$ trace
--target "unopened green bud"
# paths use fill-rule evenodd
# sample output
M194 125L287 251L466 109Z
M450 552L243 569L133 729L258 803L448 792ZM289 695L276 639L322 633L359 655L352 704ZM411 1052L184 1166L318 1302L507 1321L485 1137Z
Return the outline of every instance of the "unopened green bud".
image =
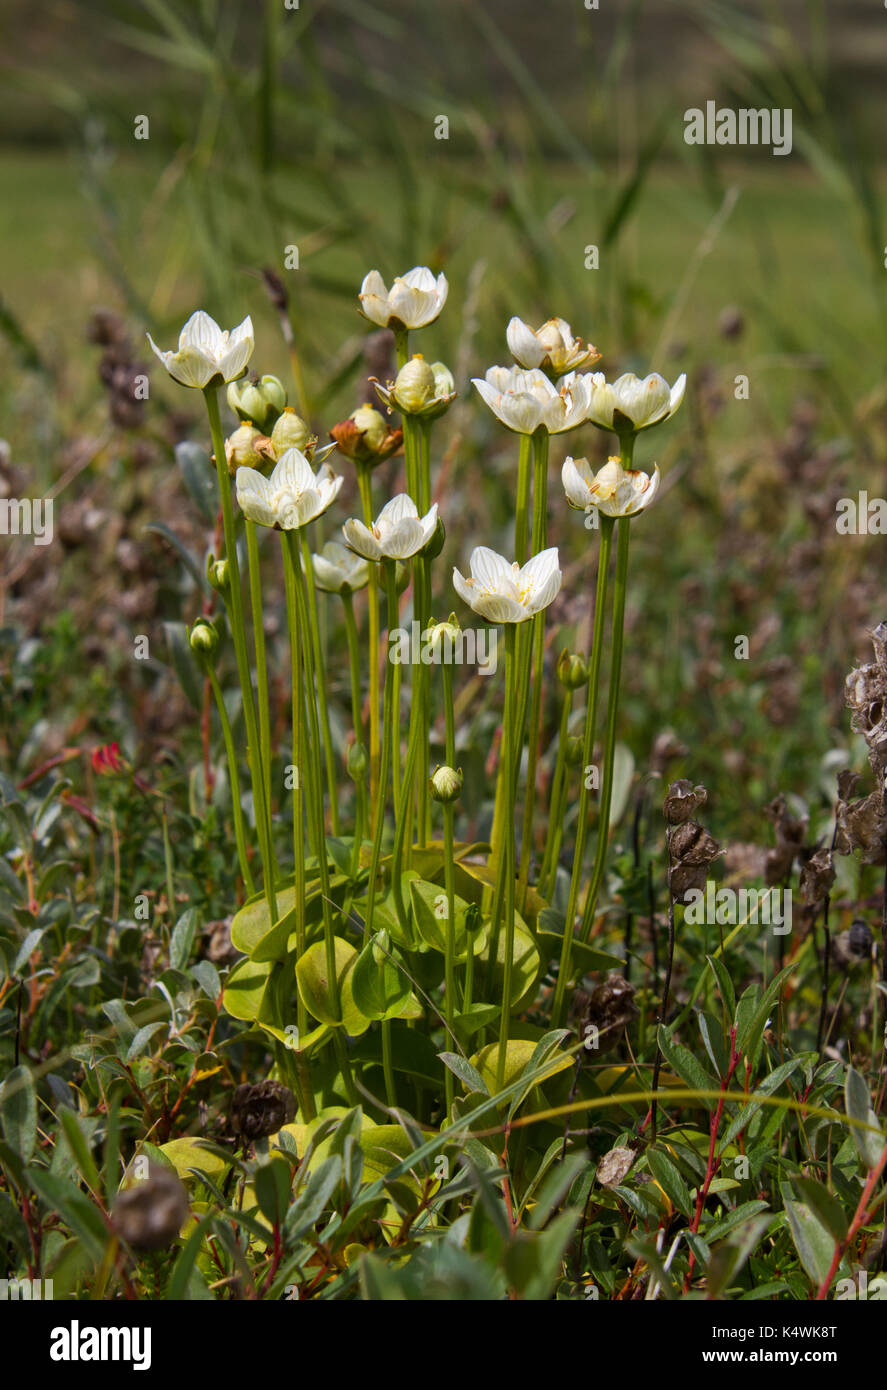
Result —
M378 452L385 444L389 431L388 425L381 413L369 404L364 404L354 411L350 417L363 439L365 446L374 453Z
M286 449L293 447L303 452L311 437L311 432L308 426L295 412L292 408L287 407L276 421L270 436L275 455L278 459Z
M386 929L382 928L374 934L372 946L373 959L377 965L383 965L388 958L390 954L391 947L389 934Z
M227 392L228 405L244 421L251 421L266 432L271 429L286 405L287 393L281 381L272 375L264 375L258 380L246 378L230 383Z
M578 766L582 763L584 755L584 743L583 739L577 736L569 736L566 740L564 750L565 761L569 767L574 767Z
M206 576L210 586L218 592L223 592L228 586L228 563L227 559L216 560L211 553L207 558L206 571Z
M409 414L420 413L425 405L435 397L435 375L433 370L421 354L415 354L398 372L393 392L394 401L400 409Z
M208 619L201 617L196 620L189 634L189 642L192 649L196 654L204 658L211 657L219 645L219 633L215 626Z
M446 532L442 519L438 516L436 528L431 537L423 549L422 554L430 560L437 558L443 549L446 537Z
M432 799L447 804L455 802L461 794L463 783L463 776L461 771L445 765L437 766L429 781L429 788Z
M364 781L368 768L369 762L366 748L362 743L356 742L349 747L347 755L347 768L349 776L356 782Z
M589 674L587 664L579 654L565 649L560 654L557 664L557 677L561 684L570 690L578 689L587 682Z

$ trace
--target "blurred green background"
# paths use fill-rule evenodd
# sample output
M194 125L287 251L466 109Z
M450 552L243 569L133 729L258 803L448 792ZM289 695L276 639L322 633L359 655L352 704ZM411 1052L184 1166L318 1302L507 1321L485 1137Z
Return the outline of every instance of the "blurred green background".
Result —
M835 498L881 490L887 418L883 135L887 10L855 0L744 4L715 0L550 0L544 7L528 0L305 0L293 11L280 0L144 0L140 3L4 0L0 113L0 404L12 471L5 491L59 489L65 564L22 543L3 554L5 713L18 712L2 753L19 770L77 738L121 738L135 756L173 747L189 717L164 662L133 663L131 635L195 613L196 585L144 524L161 519L198 555L211 543L173 465L172 444L203 432L198 404L154 370L149 408L136 423L108 422L108 390L87 325L98 307L121 316L136 360L147 362L144 330L169 347L185 317L200 305L229 327L249 311L257 327L256 369L304 379L303 406L321 437L360 400L367 326L356 311L361 277L373 265L388 279L418 263L448 273L448 309L417 347L453 366L462 400L435 432L436 470L449 537L439 577L480 541L509 550L517 451L467 383L492 363L507 361L504 326L515 312L534 324L558 313L602 351L601 369L689 373L688 402L670 426L643 437L637 463L659 462L666 476L662 500L634 529L623 737L643 772L663 730L685 747L673 769L710 782L715 819L754 836L762 804L782 788L828 814L832 748L855 758L841 696L844 671L866 654L866 631L884 616L882 540L834 534ZM551 527L567 576L553 626L553 646L587 640L593 555L588 533L562 503L557 471L566 451L605 457L608 441L589 428L553 445ZM792 108L794 152L685 145L684 110L706 104ZM465 759L489 751L489 710L466 703ZM281 277L296 351L289 358L262 271ZM750 636L751 660L733 658L738 634ZM455 599L441 578L437 606L448 611ZM148 116L149 139L135 139L136 117ZM736 377L748 377L748 400L735 398ZM299 270L285 268L289 246L299 247ZM449 139L435 139L437 117L448 118ZM586 269L587 247L598 247L598 269ZM18 670L27 637L30 670Z

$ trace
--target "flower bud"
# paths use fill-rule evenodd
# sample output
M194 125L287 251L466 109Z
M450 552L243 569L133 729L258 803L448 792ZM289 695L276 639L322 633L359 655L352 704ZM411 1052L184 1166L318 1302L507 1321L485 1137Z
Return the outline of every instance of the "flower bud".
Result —
M225 442L225 453L229 475L234 476L239 466L250 467L261 471L270 462L274 462L273 442L250 422L244 422Z
M445 543L446 537L445 527L442 519L438 516L436 527L431 537L424 547L421 553L430 561L438 557L441 552Z
M567 737L564 747L564 756L566 764L571 767L579 766L582 763L584 755L584 741L580 736L572 735Z
M383 965L390 955L391 947L390 937L388 931L384 927L374 934L372 945L372 952L374 961L378 965Z
M258 379L243 378L230 383L227 390L227 400L230 408L244 421L251 421L265 431L270 429L286 406L287 393L279 379L271 375L265 375Z
M433 623L425 630L424 639L428 642L430 651L434 656L442 652L444 659L452 659L452 653L456 643L461 635L461 628L456 617L455 613L451 613L448 620L444 622Z
M330 433L342 453L356 462L373 468L400 449L403 439L402 429L392 430L382 414L371 405L363 405L356 410L344 421L334 426Z
M350 777L356 782L364 781L368 767L368 757L366 748L362 743L356 742L349 747L347 755L347 770Z
M447 804L455 802L460 796L463 783L463 776L461 771L445 765L439 765L429 779L429 791L433 800Z
M211 553L207 558L206 571L206 577L212 588L218 592L222 592L228 587L228 563L227 559L216 560Z
M189 634L189 641L191 648L198 656L207 659L213 655L219 644L220 636L216 627L208 619L201 617L196 620Z
M435 397L435 372L421 354L415 354L398 372L393 391L393 399L397 406L407 414L419 413L426 404Z
M579 654L565 649L560 654L557 664L557 677L561 684L569 690L579 689L587 682L589 673L587 664Z
M286 449L293 447L303 452L311 436L310 428L295 412L292 408L286 407L275 423L270 436L273 447L274 455L278 460Z
M112 1214L112 1224L120 1239L135 1250L158 1250L166 1248L177 1238L189 1215L189 1206L187 1190L174 1171L158 1164L150 1164L147 1177L119 1193L115 1199Z

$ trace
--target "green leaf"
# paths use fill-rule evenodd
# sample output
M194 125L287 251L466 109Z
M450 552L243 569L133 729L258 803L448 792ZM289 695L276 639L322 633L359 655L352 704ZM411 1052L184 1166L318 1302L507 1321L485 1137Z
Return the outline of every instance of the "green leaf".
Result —
M398 964L396 954L392 949L389 935L383 928L367 940L354 965L352 975L352 988L355 1005L366 1018L380 1020L403 1016L411 997L410 981Z
M230 1016L245 1022L255 1022L258 1018L266 988L272 972L272 962L258 962L248 959L236 964L228 974L222 1002L225 1010Z
M125 1060L127 1065L143 1053L154 1034L161 1030L166 1032L167 1024L163 1022L156 1022L144 1026L137 1031L127 1050Z
M181 471L187 491L197 506L204 521L211 526L215 524L217 508L217 474L205 449L194 441L182 441L175 446L175 457Z
M164 1295L165 1300L178 1301L194 1298L193 1287L191 1280L197 1258L203 1245L204 1239L214 1219L214 1214L210 1212L203 1215L189 1234L177 1258Z
M59 1118L68 1144L80 1174L93 1194L97 1195L101 1193L101 1180L79 1117L70 1107L60 1107Z
M100 1260L108 1241L109 1233L97 1206L72 1183L49 1173L44 1169L33 1167L28 1170L28 1177L34 1190L51 1211L57 1212L75 1235L80 1238L93 1260Z
M737 1029L737 1048L746 1056L753 1068L757 1065L764 1029L768 1018L776 1002L783 983L796 967L793 962L779 972L772 980L763 995L756 1009L747 1020L743 1020L743 1026Z
M809 1177L796 1177L791 1180L800 1195L835 1241L841 1241L845 1238L848 1228L847 1216L837 1198L821 1183Z
M670 1158L659 1149L651 1148L646 1152L646 1162L654 1178L668 1197L673 1207L690 1219L694 1215L695 1207L690 1192L679 1171Z
M172 664L186 698L197 711L202 708L201 682L202 678L189 642L187 626L183 623L167 621L163 624L165 630Z
M663 1055L673 1069L691 1089L719 1091L720 1082L706 1070L693 1053L673 1038L671 1030L664 1025L660 1025L658 1032L659 1042ZM711 1098L700 1097L700 1103L710 1109L714 1107L715 1101Z
M845 1103L848 1116L859 1123L850 1126L852 1139L861 1160L870 1171L877 1165L886 1143L876 1114L871 1106L868 1088L863 1078L852 1066L848 1066L845 1084ZM872 1126L877 1133L868 1128L862 1128L861 1125Z
M341 1155L333 1154L322 1162L310 1176L298 1198L288 1210L285 1221L286 1236L292 1244L302 1238L319 1220L342 1180L343 1166Z
M35 1088L30 1071L25 1066L17 1066L9 1071L0 1091L0 1114L2 1118L4 1137L15 1153L27 1164L34 1153L37 1127L37 1112Z
M414 877L409 884L415 928L424 943L441 954L447 951L448 925L447 917L448 905L447 895L440 886ZM467 960L470 948L477 955L486 945L489 928L486 923L482 929L471 933L465 928L469 904L462 898L454 895L454 915L453 926L454 956L457 961Z
M729 1288L769 1226L771 1217L754 1216L745 1219L739 1229L733 1231L729 1238L712 1250L706 1269L706 1292L708 1298L717 1299L723 1291Z
M716 978L722 999L729 1019L733 1021L736 1011L736 1002L733 984L722 958L717 956L707 956L706 958Z
M174 926L170 942L170 964L172 969L184 971L187 967L199 921L199 917L196 908L189 908L180 917Z
M295 972L300 996L305 1006L318 1021L333 1027L342 1026L351 1037L367 1031L370 1021L359 1009L354 1000L351 976L358 954L355 948L342 938L336 937L333 941L341 1017L337 1017L334 1007L332 991L327 971L326 946L322 940L309 947L297 963Z
M0 1240L11 1243L24 1261L31 1257L31 1249L27 1226L18 1208L6 1192L0 1192Z
M460 1055L449 1052L443 1052L438 1054L446 1066L457 1076L464 1086L467 1092L475 1092L488 1096L490 1092L484 1080L474 1066L466 1059Z
M256 1199L261 1212L272 1225L280 1227L286 1214L290 1196L292 1177L292 1167L285 1158L273 1158L256 1169L254 1180Z
M803 1267L814 1284L820 1285L828 1275L836 1244L835 1240L816 1215L807 1205L786 1198L784 1204L793 1241Z

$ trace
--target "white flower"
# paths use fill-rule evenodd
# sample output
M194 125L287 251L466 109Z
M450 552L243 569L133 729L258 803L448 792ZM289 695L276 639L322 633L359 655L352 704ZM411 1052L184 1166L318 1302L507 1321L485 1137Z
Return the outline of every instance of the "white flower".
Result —
M339 593L345 588L352 592L361 589L369 582L369 564L340 543L333 541L325 542L320 554L311 555L315 585L324 592Z
M355 518L344 523L343 531L347 545L360 556L373 561L388 559L405 560L425 547L435 532L437 525L437 504L433 504L425 517L419 518L416 506L408 494L398 494L385 505L371 529Z
M457 592L472 609L490 622L517 623L527 620L548 606L558 594L562 581L557 548L546 549L533 557L521 568L517 562L510 564L500 555L486 547L476 547L469 558L471 577L467 579L454 567L453 582Z
M181 330L177 351L161 351L148 333L147 337L153 350L171 376L185 386L202 388L210 384L217 385L238 379L244 372L254 349L254 335L251 319L248 315L239 326L230 331L223 331L209 315L202 310L194 313Z
M590 377L591 397L587 419L599 428L620 433L642 430L668 419L678 408L683 398L686 384L686 375L682 374L671 389L661 375L654 373L641 380L633 373L624 374L611 384L607 383L603 373L595 373Z
M655 498L660 480L659 466L654 466L653 474L649 475L639 470L625 470L619 457L612 457L595 475L586 458L575 459L568 457L563 464L562 479L568 503L574 508L587 512L590 507L595 507L606 515L613 517L629 517L646 509Z
M574 338L569 323L560 318L552 318L535 331L516 315L509 322L506 334L509 349L519 365L526 369L538 368L557 376L591 365L601 357L594 345L585 345L580 338Z
M390 292L386 287L378 270L372 270L364 278L359 296L363 314L373 322L383 327L402 327L408 329L418 329L431 323L439 316L447 299L448 285L445 275L441 273L436 279L428 267L415 267L403 276L395 277Z
M295 448L289 448L284 452L268 479L252 468L239 467L236 474L237 500L246 517L259 524L284 530L298 530L323 513L332 503L342 486L344 478L334 475L328 464L323 464L315 475L305 455Z
M586 417L590 402L591 377L570 373L554 383L538 368L526 370L519 367L491 367L482 379L473 379L473 383L486 403L503 424L518 433L531 434L541 425L551 434L563 432L581 424Z

